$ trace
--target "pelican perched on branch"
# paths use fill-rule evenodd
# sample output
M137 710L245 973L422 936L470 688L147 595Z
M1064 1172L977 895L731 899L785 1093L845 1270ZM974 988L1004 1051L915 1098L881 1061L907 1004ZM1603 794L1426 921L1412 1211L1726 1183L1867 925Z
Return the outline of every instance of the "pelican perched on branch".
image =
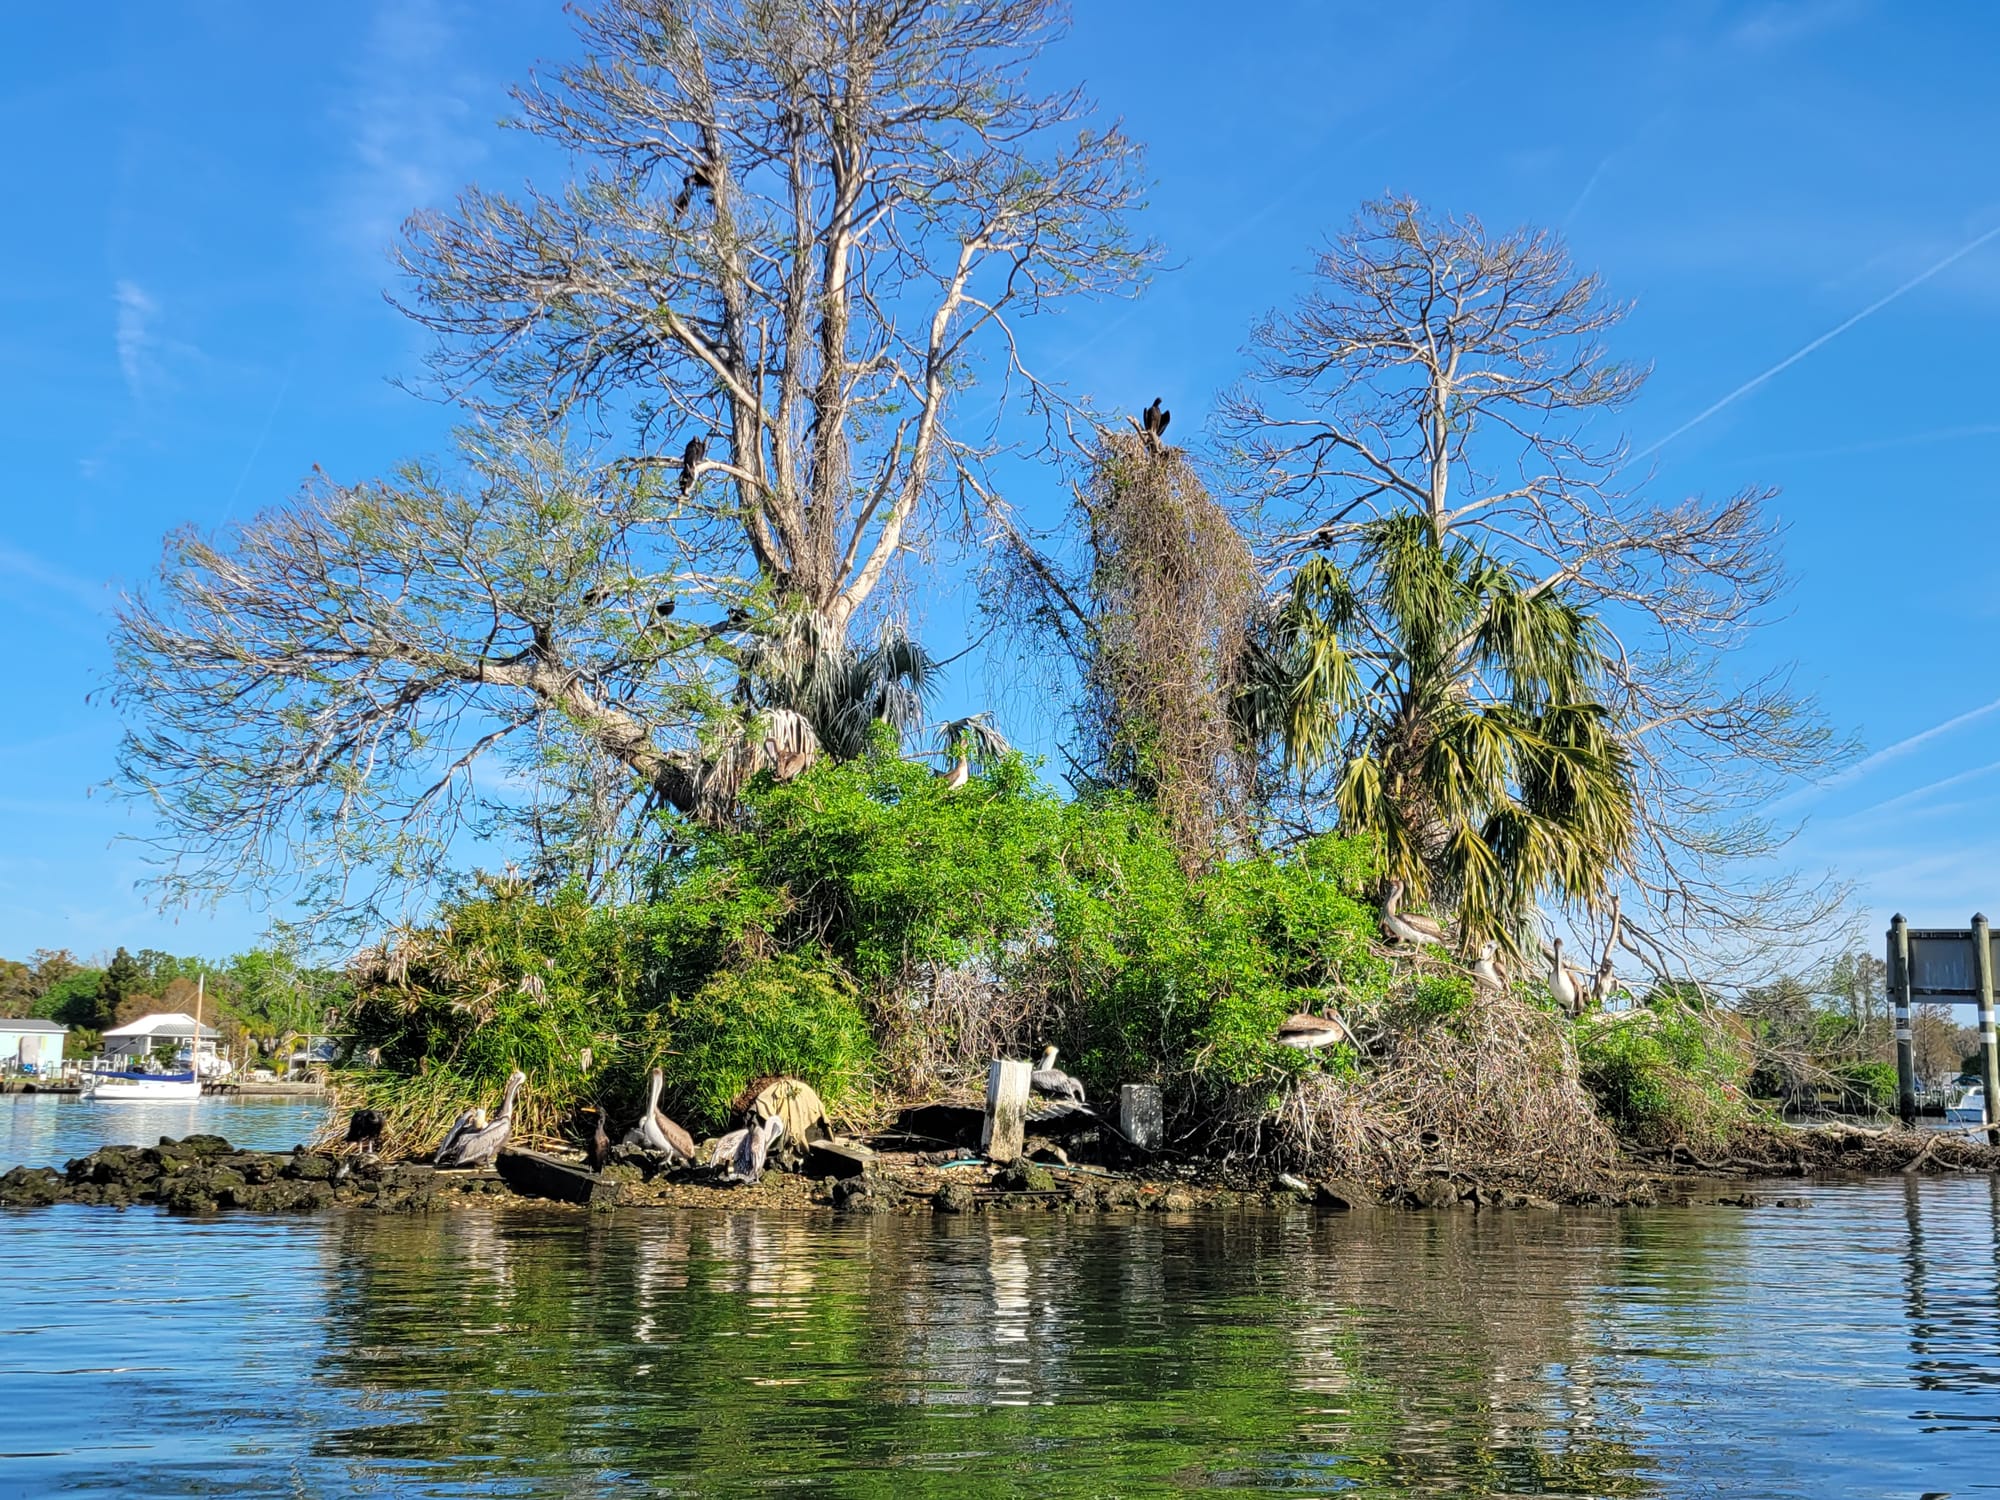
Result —
M1406 884L1400 879L1392 879L1390 883L1382 906L1379 924L1381 932L1393 941L1415 947L1443 944L1446 940L1444 928L1434 919L1417 913L1405 913L1400 910Z
M651 1071L646 1106L638 1121L625 1137L624 1144L640 1146L647 1150L667 1156L672 1161L693 1163L695 1156L695 1144L690 1133L657 1108L663 1085L663 1070L656 1068Z
M510 1137L514 1107L520 1090L526 1081L526 1075L517 1069L509 1075L500 1109L488 1123L483 1109L474 1109L461 1114L434 1156L434 1164L439 1167L480 1166L490 1163Z
M1058 1048L1052 1044L1044 1048L1037 1065L1030 1076L1031 1089L1038 1094L1079 1104L1087 1103L1083 1087L1077 1079L1056 1067Z

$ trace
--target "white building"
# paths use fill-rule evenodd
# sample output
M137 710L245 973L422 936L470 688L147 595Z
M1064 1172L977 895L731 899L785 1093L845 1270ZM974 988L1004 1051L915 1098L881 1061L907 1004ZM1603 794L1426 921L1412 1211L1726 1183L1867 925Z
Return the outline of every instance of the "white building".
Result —
M38 1073L57 1071L63 1055L67 1026L53 1021L28 1018L0 1018L0 1070L8 1071L33 1069Z
M106 1056L113 1059L138 1060L151 1056L159 1043L175 1043L177 1055L191 1054L197 1023L193 1016L180 1012L148 1014L131 1023L103 1032ZM221 1034L218 1029L203 1023L200 1027L202 1062L200 1071L209 1077L228 1071L228 1064L216 1054L215 1048Z

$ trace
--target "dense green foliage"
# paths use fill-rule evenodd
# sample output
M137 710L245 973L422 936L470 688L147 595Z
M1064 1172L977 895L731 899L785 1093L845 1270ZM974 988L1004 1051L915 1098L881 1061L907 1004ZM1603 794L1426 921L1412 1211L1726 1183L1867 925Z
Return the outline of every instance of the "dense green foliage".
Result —
M1725 1021L1671 996L1658 994L1648 1006L1630 1011L1586 1016L1578 1027L1578 1049L1584 1081L1605 1113L1625 1133L1646 1144L1698 1146L1719 1141L1747 1117L1749 1107L1743 1088L1750 1068L1744 1042Z
M783 785L761 777L746 790L742 820L722 828L684 827L679 853L656 872L650 902L596 907L575 892L539 900L521 883L487 881L379 955L348 1018L360 1048L379 1048L382 1067L412 1074L442 1067L489 1091L513 1065L529 1072L545 1126L576 1102L602 1098L628 1107L650 1066L666 1070L669 1104L696 1125L718 1126L733 1092L758 1073L792 1073L813 1083L836 1109L857 1106L891 1058L903 1084L926 1088L969 1076L998 1048L1057 1042L1089 1085L1172 1076L1199 1093L1273 1082L1311 1062L1272 1044L1274 1028L1291 1011L1375 999L1388 991L1389 965L1370 946L1374 915L1359 896L1371 873L1366 849L1332 837L1190 875L1158 816L1127 797L1068 803L1040 785L1016 756L956 791L920 766L883 752L849 763L826 763ZM949 996L924 987L940 973L966 981Z

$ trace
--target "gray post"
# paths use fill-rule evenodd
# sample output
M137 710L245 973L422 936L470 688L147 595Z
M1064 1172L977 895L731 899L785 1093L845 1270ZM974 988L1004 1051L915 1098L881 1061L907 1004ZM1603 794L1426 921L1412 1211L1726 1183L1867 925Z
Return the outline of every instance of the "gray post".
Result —
M1163 1105L1160 1087L1150 1084L1125 1084L1120 1089L1120 1132L1132 1147L1145 1152L1156 1152L1161 1148L1164 1136Z
M1898 1086L1898 1114L1905 1125L1913 1124L1916 1117L1916 1100L1910 1005L1909 944L1907 922L1900 913L1892 917L1889 935L1888 964L1888 982L1894 1017L1894 1033Z
M982 1150L989 1160L1008 1163L1019 1158L1023 1150L1026 1114L1030 1095L1032 1067L1028 1062L1000 1059L991 1063L982 1136Z
M1989 923L1983 914L1975 914L1972 920L1982 1072L1986 1121L1989 1125L1988 1142L2000 1147L2000 1045L1996 1044L1994 1004L1994 981Z

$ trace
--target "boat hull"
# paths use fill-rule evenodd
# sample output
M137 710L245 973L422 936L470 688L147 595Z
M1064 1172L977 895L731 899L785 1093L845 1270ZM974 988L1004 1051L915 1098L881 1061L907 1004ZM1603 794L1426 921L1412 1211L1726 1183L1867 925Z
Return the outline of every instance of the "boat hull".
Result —
M198 1100L201 1095L200 1081L192 1073L184 1075L97 1074L93 1076L87 1087L87 1097L94 1101L142 1100L147 1101L178 1100Z

